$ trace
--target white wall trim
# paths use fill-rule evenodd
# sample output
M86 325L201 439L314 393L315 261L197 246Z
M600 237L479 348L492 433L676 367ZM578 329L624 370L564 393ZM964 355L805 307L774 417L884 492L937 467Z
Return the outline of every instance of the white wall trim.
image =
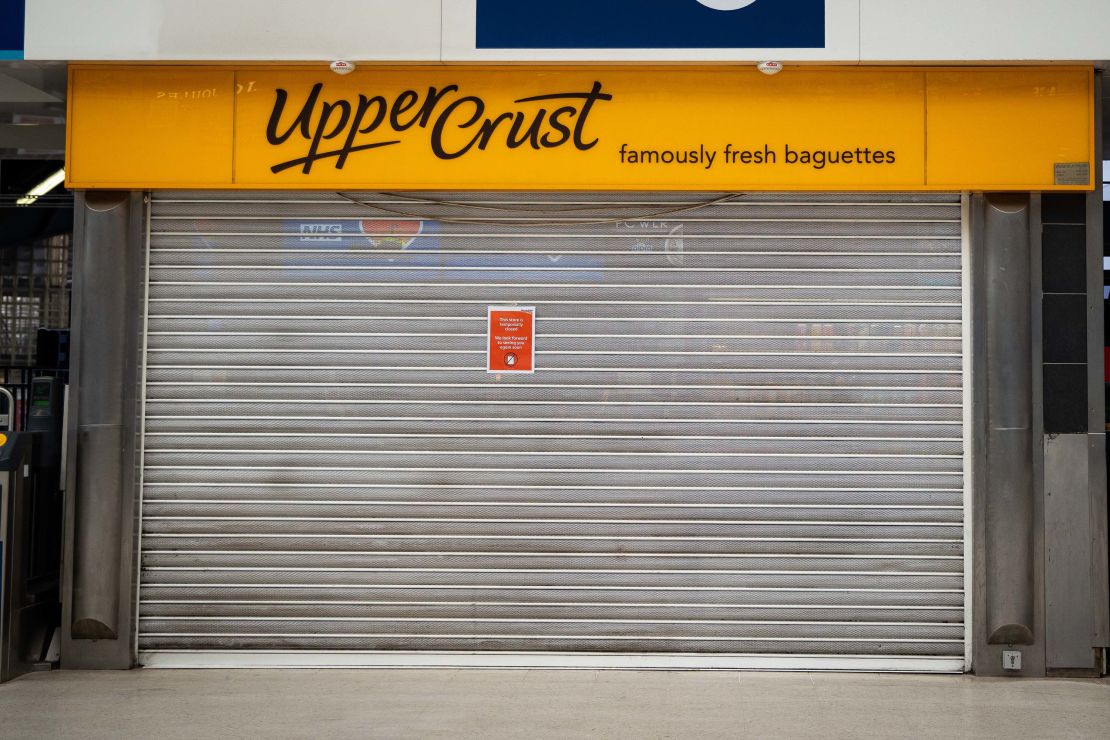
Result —
M723 62L750 63L765 59L831 64L1076 62L1087 63L1110 59L1110 3L1105 0L974 0L826 0L826 49L479 50L475 48L475 0L333 0L323 4L296 0L100 0L36 0L27 4L25 55L26 60L94 61L307 62L345 58L358 62Z

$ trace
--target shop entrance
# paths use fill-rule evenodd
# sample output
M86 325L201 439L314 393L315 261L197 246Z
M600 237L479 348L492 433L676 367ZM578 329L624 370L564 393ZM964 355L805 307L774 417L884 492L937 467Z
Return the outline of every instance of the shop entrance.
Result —
M146 349L139 653L147 665L557 665L961 671L965 669L963 214L959 195L746 195L660 194L157 192L151 206ZM534 374L487 372L488 310L492 307L534 307Z

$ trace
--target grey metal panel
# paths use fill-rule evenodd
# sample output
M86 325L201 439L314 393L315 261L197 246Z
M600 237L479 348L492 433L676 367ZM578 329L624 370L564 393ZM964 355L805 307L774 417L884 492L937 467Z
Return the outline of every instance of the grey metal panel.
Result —
M971 278L974 294L972 328L974 399L985 399L991 391L991 364L997 362L1031 369L1031 395L1015 395L1009 402L1031 406L1031 439L1040 439L1043 429L1040 361L1042 332L1039 297L1041 252L1040 195L973 195L971 214ZM986 403L976 403L971 408L974 532L973 614L975 619L973 636L974 668L978 675L1015 675L1002 669L1002 651L1013 649L1007 643L995 644L990 639L1000 626L993 622L989 607L992 596L1014 611L1029 615L1034 644L1018 648L1023 655L1022 677L1045 675L1044 624L1044 556L1043 499L1043 445L1030 446L1025 463L1033 470L1025 495L1031 499L1031 509L990 506L998 488L990 455L998 444L992 441L994 426ZM1007 311L1006 303L992 304L986 299L991 272L987 269L988 257L1000 240L1017 242L1017 249L1027 249L1028 303ZM987 330L991 327L1030 337L1029 355L988 353ZM997 203L1007 204L1026 223L1026 231L996 228L997 216L989 218ZM1015 562L993 552L991 542L1004 542L1024 538L1023 544L1009 543L1023 552ZM1014 494L1003 490L1003 499ZM997 402L1004 405L1008 400L1000 397Z
M1088 488L1090 505L1091 575L1091 586L1094 633L1094 645L1110 650L1110 579L1107 575L1110 545L1107 532L1108 519L1107 510L1107 466L1106 462L1107 438L1105 433L1088 435L1088 457L1089 469Z
M961 211L958 197L943 195L451 194L358 196L367 206L327 193L158 193L152 205L140 649L509 650L963 656L964 646ZM484 373L485 306L506 301L538 306L538 373L526 379Z
M117 562L123 545L121 528L122 504L118 492L123 490L123 472L121 462L123 443L121 426L116 425L82 425L78 437L76 463L78 500L75 507L76 525L72 632L74 639L101 639L116 640L120 611L118 595L121 573L105 564Z
M987 460L989 492L985 502L989 525L986 534L986 556L992 575L987 594L988 630L992 644L1030 644L1033 639L1034 609L1033 586L1033 536L1032 403L1031 262L1028 236L1030 225L1029 201L1026 196L995 196L986 202L985 227L988 238L985 261L986 301L992 319L986 325L988 442Z
M134 664L133 643L135 580L138 560L133 539L138 530L134 509L138 455L136 401L139 376L136 360L142 307L144 208L142 194L104 192L77 196L75 262L73 368L67 413L70 456L66 474L65 551L64 555L62 661L66 668L128 668Z
M86 229L82 239L79 279L86 285L81 312L89 319L83 327L76 371L83 381L78 389L77 485L74 491L75 529L73 611L71 628L74 639L117 639L120 605L117 596L121 574L104 563L117 563L122 543L123 439L123 378L127 355L128 338L125 326L128 307L119 291L109 287L103 276L127 274L128 251L125 246L130 213L128 193L112 193L87 197Z
M1082 607L1090 604L1092 596L1091 567L1091 537L1083 535L1080 525L1088 519L1090 511L1088 484L1088 435L1051 435L1045 437L1045 545L1046 657L1047 669L1094 669L1094 629L1091 609Z
M1110 653L1110 535L1107 498L1105 416L1105 363L1103 347L1105 343L1105 302L1102 298L1104 279L1103 263L1104 259L1105 207L1103 200L1103 171L1096 166L1095 189L1087 198L1088 314L1089 430L1092 434L1090 451L1091 473L1089 489L1091 509L1090 515L1092 542L1092 589L1096 644L1105 647ZM1095 79L1096 99L1103 105L1096 105L1096 131L1101 129L1104 135L1096 144L1096 163L1107 158L1105 138L1110 135L1106 112L1110 99L1105 96L1105 73L1098 72Z

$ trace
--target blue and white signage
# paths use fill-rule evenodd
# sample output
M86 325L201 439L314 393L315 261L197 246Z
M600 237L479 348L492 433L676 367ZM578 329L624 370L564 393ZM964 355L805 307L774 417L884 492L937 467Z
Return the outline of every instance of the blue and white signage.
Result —
M25 10L25 0L0 0L0 60L21 60L24 56Z
M553 0L546 2L531 0L477 0L476 46L481 49L821 49L826 47L826 0Z

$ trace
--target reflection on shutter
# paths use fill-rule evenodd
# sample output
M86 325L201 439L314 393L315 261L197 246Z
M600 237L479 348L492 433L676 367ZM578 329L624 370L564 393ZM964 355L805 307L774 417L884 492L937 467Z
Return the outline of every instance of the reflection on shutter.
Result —
M246 665L254 652L622 654L769 656L771 666L802 656L833 667L843 658L933 659L940 669L959 670L964 657L962 268L960 200L950 195L449 194L339 194L155 192L151 216L139 646L141 657L234 651ZM537 373L499 376L485 373L486 308L496 303L537 307Z

